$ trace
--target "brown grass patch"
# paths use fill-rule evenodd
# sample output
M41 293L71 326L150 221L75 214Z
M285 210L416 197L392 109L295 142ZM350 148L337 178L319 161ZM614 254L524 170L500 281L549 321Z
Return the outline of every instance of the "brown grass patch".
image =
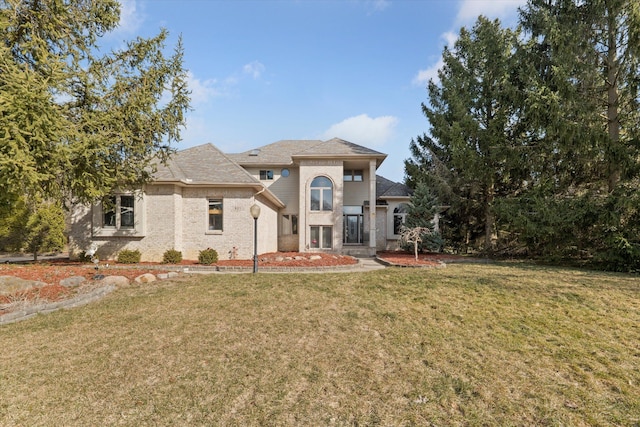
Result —
M46 315L0 328L0 425L573 425L637 425L640 421L640 287L636 277L570 270L515 266L450 265L446 268L426 270L389 269L363 274L277 274L209 275L123 288L92 305Z

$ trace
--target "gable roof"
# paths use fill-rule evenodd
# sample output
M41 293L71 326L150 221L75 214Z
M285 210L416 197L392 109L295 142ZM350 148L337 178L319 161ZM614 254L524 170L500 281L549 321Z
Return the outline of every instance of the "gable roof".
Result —
M387 179L379 175L376 175L376 199L397 198L409 198L414 193L409 187L404 184L395 182Z
M181 181L186 183L215 184L261 184L244 169L228 157L212 144L208 143L176 152L165 165L159 164L157 171L154 176L156 182L170 182Z
M337 138L326 141L316 140L283 140L241 153L235 154L230 154L229 157L242 165L274 164L275 165L291 165L296 159L303 158L343 158L347 159L356 158L376 158L378 167L386 157L386 154Z
M296 153L296 156L314 156L318 155L341 156L356 156L379 157L386 158L386 155L377 151L337 138L332 139L320 144L316 144L302 152Z
M261 183L244 169L228 157L212 144L208 143L176 152L168 161L166 165L158 164L154 179L155 183L177 183L183 185L202 185L224 187L250 187L265 195L271 202L280 207L285 207L284 203Z
M282 140L264 146L240 153L230 154L227 156L240 164L267 164L288 165L292 164L292 156L296 153L306 150L323 142L319 140Z

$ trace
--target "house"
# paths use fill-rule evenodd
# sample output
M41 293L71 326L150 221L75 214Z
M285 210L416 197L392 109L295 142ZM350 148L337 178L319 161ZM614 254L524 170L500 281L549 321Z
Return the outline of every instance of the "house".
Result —
M77 254L95 244L99 258L114 258L121 249L140 250L143 261L160 261L166 249L180 250L185 259L197 259L200 249L215 248L222 259L229 257L249 259L253 256L254 220L249 209L255 204L261 208L257 224L257 253L283 251L329 251L357 255L374 255L377 250L395 249L400 226L403 222L411 191L406 186L375 175L386 154L336 138L327 141L311 140L284 140L238 154L225 154L210 143L178 151L165 166L159 165L153 181L137 193L118 193L92 206L79 206L72 212L70 230L70 251Z

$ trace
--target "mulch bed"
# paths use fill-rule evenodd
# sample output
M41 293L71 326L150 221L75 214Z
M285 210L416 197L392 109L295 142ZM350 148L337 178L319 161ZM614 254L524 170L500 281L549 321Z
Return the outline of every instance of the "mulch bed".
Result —
M411 253L399 251L384 251L377 253L377 257L381 260L391 265L407 267L433 267L440 266L444 263L451 262L458 262L466 258L460 256L437 253L419 253L417 261L414 253Z
M96 269L92 263L64 260L10 264L0 264L0 276L14 276L22 279L43 282L47 285L21 292L20 299L54 301L66 298L73 294L73 290L60 286L60 280L74 276L81 276L91 281L97 273L104 275L118 275L127 277L130 281L145 273L151 273L155 275L168 272L173 266L157 263L121 264L108 261L101 262ZM292 268L345 266L356 264L358 259L352 257L327 253L278 252L259 255L259 267L285 267ZM439 254L419 254L417 261L412 253L393 251L379 252L377 257L390 265L405 266L428 267L440 266L444 262L452 261L460 258L455 256ZM249 268L253 266L253 260L220 260L213 266L226 267L244 267ZM180 265L186 267L200 265L197 261L185 260ZM16 297L0 296L0 303L7 303Z

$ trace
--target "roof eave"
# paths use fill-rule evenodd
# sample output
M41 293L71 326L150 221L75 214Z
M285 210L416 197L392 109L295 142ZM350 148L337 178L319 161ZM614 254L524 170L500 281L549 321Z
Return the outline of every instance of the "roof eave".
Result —
M382 163L387 157L387 155L382 153L378 155L368 154L342 154L338 155L316 154L297 154L292 156L292 160L322 159L341 160L351 160L358 159L356 160L376 159L376 167L379 167Z
M283 208L286 206L280 199L261 183L257 182L253 183L219 183L198 181L182 180L157 180L150 183L151 184L172 184L181 187L199 188L203 187L226 188L251 188L257 190L266 190L261 193L278 208Z

